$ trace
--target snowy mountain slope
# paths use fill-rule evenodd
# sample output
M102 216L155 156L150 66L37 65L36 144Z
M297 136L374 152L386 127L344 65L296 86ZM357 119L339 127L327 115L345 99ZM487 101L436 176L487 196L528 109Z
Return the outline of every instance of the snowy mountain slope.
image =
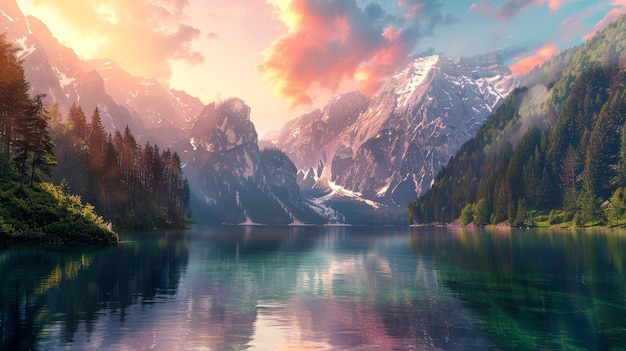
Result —
M280 138L271 141L286 152L302 170L299 176L301 187L331 190L330 184L355 192L368 199L388 205L404 207L407 203L429 188L437 172L458 149L499 105L518 83L518 77L512 74L495 55L487 55L453 61L439 55L416 59L389 79L369 100L357 105L353 99L346 99L347 104L342 106L342 95L331 101L334 109L342 109L347 112L342 116L343 126L334 129L336 134L319 136L320 125L324 127L323 112L317 111L294 120L281 129ZM308 140L316 140L314 152L302 156L304 144L311 144ZM318 166L321 162L324 166L322 170Z

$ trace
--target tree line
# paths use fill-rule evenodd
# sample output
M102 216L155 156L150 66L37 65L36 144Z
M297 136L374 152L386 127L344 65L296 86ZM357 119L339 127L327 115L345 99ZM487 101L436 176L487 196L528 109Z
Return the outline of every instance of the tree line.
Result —
M20 180L31 185L36 182L51 174L51 166L57 164L53 148L53 143L48 130L48 117L44 112L42 100L44 95L37 95L34 99L29 96L30 85L26 80L21 62L16 59L17 50L6 40L4 35L0 35L0 89L0 177L7 177L14 169L18 172Z
M626 20L623 18L583 46L566 51L526 77L526 83L548 82L547 98L537 106L532 106L531 90L524 88L514 91L503 105L461 149L439 173L431 190L408 206L410 218L414 223L451 222L457 219L463 225L473 222L478 225L505 223L515 226L532 226L536 224L535 214L544 215L550 224L568 223L578 226L598 225L624 225L626 221L626 79L626 55L621 54L626 46Z
M30 84L25 80L24 69L16 54L18 50L0 34L0 182L6 183L16 180L20 183L33 188L43 181L49 179L62 186L62 192L77 194L109 222L120 228L157 228L186 226L190 218L189 197L189 185L183 175L180 157L169 149L161 150L148 142L142 147L138 143L127 126L123 132L106 133L99 111L95 109L88 122L81 106L74 104L64 122L56 102L46 109L43 103L44 94L30 98Z
M83 204L78 196L71 195L66 187L54 185L43 181L51 175L52 166L57 163L52 138L49 132L50 119L42 103L43 95L38 95L33 98L29 96L30 87L24 76L24 70L16 55L17 50L7 41L4 35L0 35L0 245L13 244L39 244L44 243L67 244L109 244L117 242L119 238L105 222L103 218L95 213L93 206Z
M139 229L150 228L179 227L184 226L190 218L189 197L189 185L183 174L179 155L167 149L161 151L158 146L146 142L144 146L140 146L127 126L124 131L106 132L98 109L93 110L89 123L80 105L73 104L64 123L55 104L47 112L51 120L56 121L52 128L55 145L55 150L59 163L53 173L53 180L58 182L66 180L71 189L82 196L84 200L94 205L98 212L111 221L118 227Z

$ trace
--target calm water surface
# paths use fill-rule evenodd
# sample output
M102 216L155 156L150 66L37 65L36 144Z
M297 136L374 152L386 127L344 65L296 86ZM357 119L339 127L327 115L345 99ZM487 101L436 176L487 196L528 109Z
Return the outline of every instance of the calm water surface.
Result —
M0 248L0 350L29 349L102 350L488 350L615 350L626 349L626 231L474 230L387 228L316 228L224 227L162 232L124 233L117 248Z

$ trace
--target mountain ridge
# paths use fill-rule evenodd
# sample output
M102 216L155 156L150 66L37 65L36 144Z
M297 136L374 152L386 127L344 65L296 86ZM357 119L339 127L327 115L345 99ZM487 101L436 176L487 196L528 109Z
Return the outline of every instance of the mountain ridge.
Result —
M353 108L350 116L341 128L327 128L326 122L329 107L345 98L346 94L336 96L325 109L311 112L287 123L271 144L284 150L300 169L299 177L303 190L319 196L331 190L331 183L372 201L395 207L402 207L429 188L437 172L449 159L465 140L469 139L478 128L519 82L519 77L512 74L496 55L489 54L453 61L440 55L418 58L387 80L373 96L358 105L353 101L359 92L353 92L344 111ZM316 138L324 129L331 129L333 134L328 133ZM301 154L317 156L305 158Z

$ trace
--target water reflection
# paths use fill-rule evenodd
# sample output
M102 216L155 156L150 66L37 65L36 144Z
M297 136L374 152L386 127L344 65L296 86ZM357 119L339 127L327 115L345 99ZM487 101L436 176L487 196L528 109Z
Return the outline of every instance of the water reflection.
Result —
M429 262L416 258L407 245L407 230L384 232L377 230L334 228L255 228L252 236L242 229L234 228L227 233L206 234L210 245L195 245L190 259L189 276L190 290L198 291L201 285L204 292L194 298L192 335L182 343L189 349L200 346L200 335L212 342L203 346L213 349L266 349L399 350L444 348L453 349L472 349L493 347L458 300L451 298L439 281Z
M184 272L188 257L188 233L172 232L151 233L149 240L143 240L141 235L134 237L134 241L129 241L112 248L63 248L55 247L3 249L0 254L0 349L15 350L50 349L55 344L72 344L81 324L89 339L103 312L116 316L122 324L127 315L129 307L137 303L148 304L158 296L174 294L180 277Z
M626 310L625 299L626 277L623 270L625 266L626 238L624 231L590 230L536 230L532 231L491 229L475 231L444 231L416 232L411 237L411 246L416 253L427 256L434 262L439 272L438 277L480 317L483 326L493 340L505 349L518 350L543 349L596 350L621 349L625 346Z
M242 350L429 350L540 349L618 349L623 343L626 280L624 276L626 239L621 233L578 231L475 231L418 229L224 227L198 229L188 232L129 233L121 237L125 241L117 247L102 249L13 249L0 251L0 349L23 349Z

